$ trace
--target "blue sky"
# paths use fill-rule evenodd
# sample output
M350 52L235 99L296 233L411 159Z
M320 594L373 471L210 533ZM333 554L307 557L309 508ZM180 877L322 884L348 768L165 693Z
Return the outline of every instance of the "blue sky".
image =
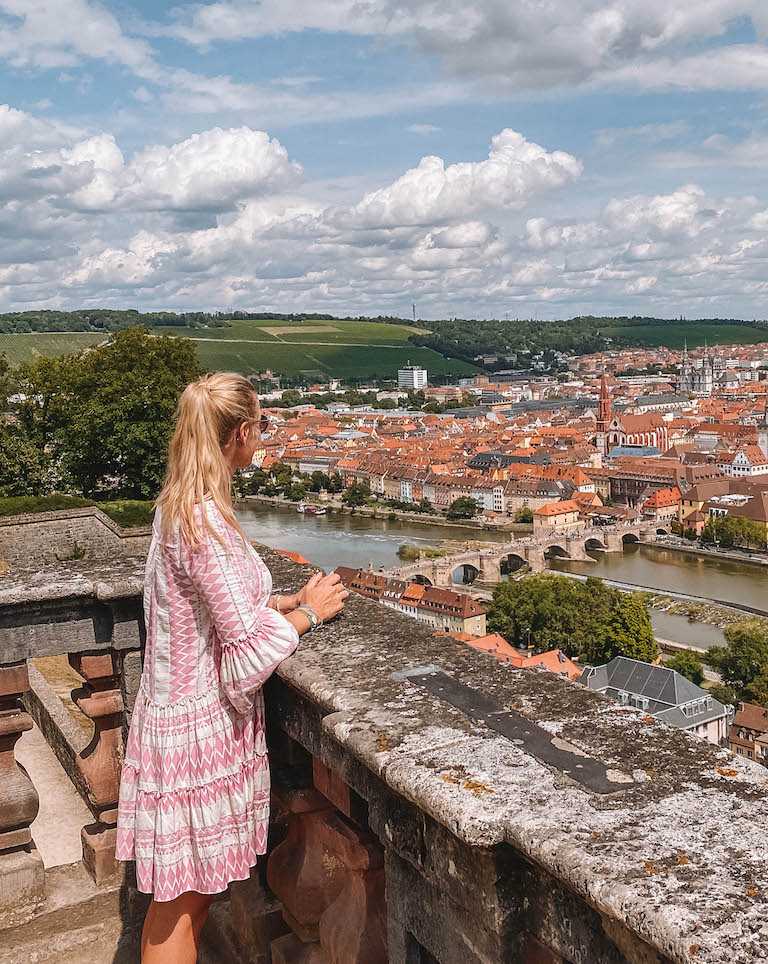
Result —
M528 5L482 0L469 7L457 0L234 0L186 4L66 0L0 0L0 201L0 310L105 305L146 308L240 308L353 313L405 312L414 299L422 316L566 317L576 313L765 317L768 205L766 93L768 86L768 7L758 0L712 0L698 9L687 0L574 0Z

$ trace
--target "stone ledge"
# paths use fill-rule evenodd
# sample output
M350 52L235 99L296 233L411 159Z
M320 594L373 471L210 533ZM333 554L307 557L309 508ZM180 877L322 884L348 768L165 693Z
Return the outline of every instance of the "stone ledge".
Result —
M565 884L568 891L591 906L627 961L740 964L768 958L768 853L766 846L768 771L543 670L519 670L444 637L433 637L417 622L353 594L343 615L323 630L303 637L298 651L278 668L279 681L306 715L280 721L295 738L315 727L326 740L318 756L330 767L342 760L348 771L340 774L357 790L350 773L386 788L388 805L376 815L376 829L385 845L398 840L397 800L401 799L448 832L441 846L450 849L450 839L473 849L479 859L506 852ZM536 743L515 743L426 690L412 679L392 676L425 664L434 665L537 726L568 752L594 760L627 781L611 793L593 792L564 772L543 762ZM85 612L97 597L129 611L137 607L140 575L132 560L97 573L73 567L40 575L36 588L23 595L25 610L47 604L45 585ZM267 549L261 550L280 591L294 591L312 572ZM411 861L425 876L452 874L437 858L416 854ZM12 592L0 609L0 661L4 659L3 613L15 607Z
M768 770L589 691L543 670L519 670L462 645L431 636L414 621L354 594L341 618L322 631L302 638L298 651L277 670L280 678L318 708L326 733L397 793L405 797L473 848L509 844L581 895L608 920L620 921L663 955L680 962L745 962L768 958L768 857L764 829L768 822ZM559 771L409 681L393 679L392 673L427 664L436 665L506 707L518 709L558 740L628 777L633 783L610 794L593 794ZM306 575L277 555L263 551L280 589L294 590Z

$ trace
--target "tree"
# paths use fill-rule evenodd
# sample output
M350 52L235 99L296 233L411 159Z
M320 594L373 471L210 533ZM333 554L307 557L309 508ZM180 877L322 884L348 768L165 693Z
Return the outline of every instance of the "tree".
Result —
M517 523L533 523L534 518L533 511L530 507L519 507L514 514L514 521Z
M645 662L652 662L658 656L658 649L644 600L641 593L622 594L618 607L613 612L606 636L602 659L608 661L619 655Z
M328 475L321 471L315 471L311 473L309 484L310 491L317 492L328 489L330 482Z
M452 502L448 509L447 514L448 518L455 519L466 519L473 518L477 513L479 508L477 502L473 498L467 497L459 497Z
M344 493L342 501L346 504L352 507L364 506L371 497L371 492L369 484L364 482L362 483L353 483Z
M700 658L694 653L690 651L685 651L677 654L671 659L664 664L667 668L671 669L683 676L699 687L705 680L703 666Z
M282 392L281 399L281 404L287 408L291 408L301 403L302 399L301 393L294 389L289 389Z
M435 510L433 504L429 499L425 497L420 500L416 507L416 511L422 513L430 514L434 514Z
M328 492L335 494L341 492L344 486L341 477L338 473L333 473L329 479Z
M305 485L299 482L290 486L286 492L286 494L292 501L301 501L306 497L307 489Z
M42 450L18 428L7 424L0 420L0 497L9 497L33 495L37 496L47 494L52 488L49 460Z
M88 496L111 491L131 500L155 497L164 477L174 413L183 387L200 374L192 341L169 336L151 337L146 329L135 327L117 333L110 343L78 355L55 359L43 359L20 368L21 388L27 399L19 415L30 439L50 454L54 468L60 472L64 483Z
M591 662L606 661L620 654L647 661L655 657L655 644L646 611L644 598L640 593L629 597L609 587L600 579L591 576L583 583L550 574L542 574L513 582L500 583L495 587L488 615L488 630L497 632L515 646L533 646L537 652L558 648L573 657L584 653Z
M715 699L725 705L731 704L735 706L739 703L739 699L734 690L730 687L718 683L710 686L708 690L709 694Z
M382 410L395 410L398 406L396 401L392 399L386 398L377 403L378 407Z
M768 634L763 623L755 619L744 619L725 629L726 646L710 646L705 658L709 665L719 673L724 684L733 690L738 699L749 699L748 688L754 683L759 689L763 684L757 681L768 672Z
M269 483L270 477L262 469L258 468L252 472L250 483L250 489L253 494L257 493L265 486Z

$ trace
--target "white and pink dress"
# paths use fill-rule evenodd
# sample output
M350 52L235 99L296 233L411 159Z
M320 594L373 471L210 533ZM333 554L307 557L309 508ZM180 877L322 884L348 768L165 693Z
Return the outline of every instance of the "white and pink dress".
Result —
M135 860L138 889L166 902L189 890L207 894L222 892L231 881L247 878L258 856L266 852L270 782L266 747L262 683L298 645L298 634L289 620L268 606L272 585L271 574L253 548L225 520L210 499L205 502L208 518L223 542L209 535L204 545L192 550L180 534L163 539L158 511L147 562L144 595L146 638L143 673L131 723L121 780L116 853L120 860Z

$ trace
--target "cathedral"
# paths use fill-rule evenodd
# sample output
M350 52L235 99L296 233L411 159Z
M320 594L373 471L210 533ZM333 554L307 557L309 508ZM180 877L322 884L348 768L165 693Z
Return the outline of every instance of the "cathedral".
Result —
M689 357L686 343L677 384L677 392L683 394L689 393L709 396L715 391L725 389L738 384L738 378L735 373L727 368L726 359L716 346L714 354L710 355L705 343L704 353L700 365L694 365Z
M601 378L601 383L594 444L603 457L607 456L614 447L631 445L652 447L663 453L669 447L668 426L661 415L654 413L642 415L613 414L610 395L605 374Z

